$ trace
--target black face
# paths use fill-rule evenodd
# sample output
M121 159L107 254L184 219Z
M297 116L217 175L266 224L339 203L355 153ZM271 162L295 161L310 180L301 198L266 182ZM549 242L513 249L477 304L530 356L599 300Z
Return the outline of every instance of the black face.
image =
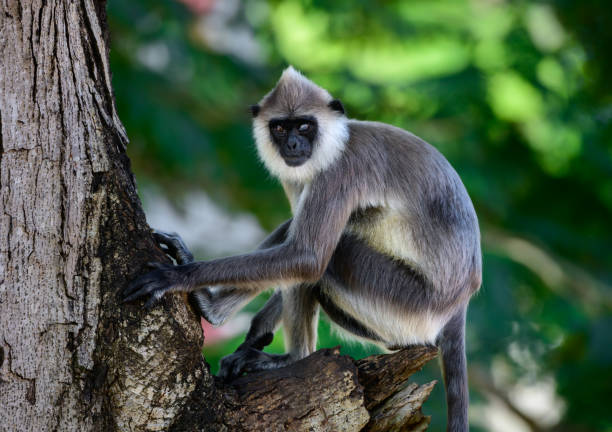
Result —
M302 116L302 117L274 119L269 122L269 126L272 138L280 153L287 165L294 167L300 166L308 160L312 154L313 146L317 133L317 123L314 117L308 116Z

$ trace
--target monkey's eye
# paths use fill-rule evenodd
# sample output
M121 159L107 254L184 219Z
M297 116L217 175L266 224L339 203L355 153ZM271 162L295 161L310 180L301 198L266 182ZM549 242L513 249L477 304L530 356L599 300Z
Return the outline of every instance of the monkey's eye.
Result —
M277 125L273 127L274 132L278 134L281 134L285 133L285 129L282 125L278 124Z
M310 124L306 123L302 123L298 128L299 132L307 132L310 128Z

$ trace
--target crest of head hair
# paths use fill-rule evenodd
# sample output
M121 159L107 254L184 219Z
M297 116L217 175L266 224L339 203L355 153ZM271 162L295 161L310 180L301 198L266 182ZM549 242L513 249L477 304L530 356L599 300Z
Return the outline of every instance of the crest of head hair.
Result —
M271 108L275 111L290 116L311 113L324 110L332 99L331 95L324 89L317 85L291 66L289 66L283 72L276 86L269 94L265 96L260 105L264 108Z

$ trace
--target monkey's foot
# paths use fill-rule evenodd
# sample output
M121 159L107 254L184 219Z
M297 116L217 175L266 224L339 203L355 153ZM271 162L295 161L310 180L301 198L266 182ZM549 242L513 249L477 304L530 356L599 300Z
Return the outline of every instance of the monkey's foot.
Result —
M292 361L290 354L273 354L267 353L251 347L239 349L237 351L221 359L218 376L224 380L230 381L240 376L244 373L247 373L283 367L293 362Z
M230 302L225 302L215 301L213 293L207 288L202 288L197 291L191 292L188 298L191 305L197 313L199 313L203 318L214 326L220 326L233 314L234 310L231 306Z

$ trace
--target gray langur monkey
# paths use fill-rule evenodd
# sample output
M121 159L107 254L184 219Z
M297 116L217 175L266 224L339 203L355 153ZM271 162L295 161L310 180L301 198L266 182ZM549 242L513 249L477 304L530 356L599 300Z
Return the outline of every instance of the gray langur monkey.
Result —
M481 285L481 257L478 221L470 199L457 173L435 148L409 132L387 124L347 119L342 103L291 67L285 70L275 88L252 108L254 136L260 158L272 174L280 179L291 205L293 217L278 227L255 252L203 262L178 261L178 266L153 264L154 270L132 282L124 291L125 302L147 296L146 307L151 307L167 292L190 291L191 300L203 317L215 325L222 323L256 294L273 285L276 291L253 320L245 341L236 352L222 359L220 376L230 379L245 372L281 367L311 354L316 347L319 305L334 323L358 337L392 350L415 344L436 344L441 348L448 414L447 431L468 431L468 391L465 349L465 320L468 301ZM287 353L280 356L263 352L281 319L286 337ZM157 237L172 252L188 254L178 237Z

